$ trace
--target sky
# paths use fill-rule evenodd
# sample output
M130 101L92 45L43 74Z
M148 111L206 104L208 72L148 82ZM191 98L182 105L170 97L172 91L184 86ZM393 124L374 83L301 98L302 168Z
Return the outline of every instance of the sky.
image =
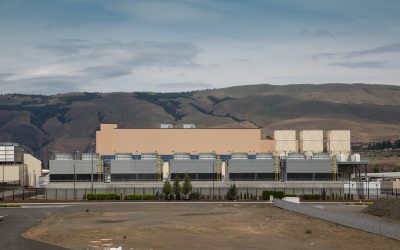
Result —
M182 91L254 84L274 84L367 83L400 85L400 1L396 0L248 0L112 0L0 0L0 93L52 94L79 91L97 92L136 91Z

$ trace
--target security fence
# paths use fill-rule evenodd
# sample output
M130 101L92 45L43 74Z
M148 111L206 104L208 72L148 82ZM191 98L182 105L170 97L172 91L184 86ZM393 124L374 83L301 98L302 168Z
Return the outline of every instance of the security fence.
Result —
M87 194L92 193L100 194L101 193L116 193L120 200L124 200L126 196L134 194L139 195L155 195L161 199L162 197L162 188L158 187L140 187L118 188L53 188L49 189L39 188L19 188L4 189L0 191L0 200L5 201L27 201L31 200L46 201L80 201L85 200ZM374 189L366 190L342 188L264 188L249 188L237 187L237 193L236 200L263 200L262 191L279 192L289 196L298 196L301 198L310 195L320 200L335 201L341 201L365 199L366 200L373 200L381 198L400 198L400 189ZM192 191L196 200L224 200L230 187L202 187L200 188L193 188Z

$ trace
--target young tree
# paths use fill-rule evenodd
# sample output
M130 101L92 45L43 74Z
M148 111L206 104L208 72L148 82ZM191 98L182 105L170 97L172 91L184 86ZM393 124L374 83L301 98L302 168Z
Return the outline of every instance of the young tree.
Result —
M189 175L187 174L185 174L184 181L182 188L182 193L184 194L184 198L187 198L187 194L191 193L192 189L192 186Z
M180 183L179 177L177 175L173 184L173 193L175 194L175 198L178 200L180 199L181 189L182 189Z
M237 194L237 189L234 183L229 189L226 196L228 200L236 200Z
M170 183L167 179L164 183L162 191L165 199L168 199L171 193L172 188Z

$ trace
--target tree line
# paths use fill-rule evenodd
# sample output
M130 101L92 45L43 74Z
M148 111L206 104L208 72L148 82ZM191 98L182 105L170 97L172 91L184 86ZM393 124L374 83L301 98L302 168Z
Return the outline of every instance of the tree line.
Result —
M394 142L387 140L389 141L373 142L369 143L366 147L367 150L375 150L392 149L400 149L400 140L395 140Z

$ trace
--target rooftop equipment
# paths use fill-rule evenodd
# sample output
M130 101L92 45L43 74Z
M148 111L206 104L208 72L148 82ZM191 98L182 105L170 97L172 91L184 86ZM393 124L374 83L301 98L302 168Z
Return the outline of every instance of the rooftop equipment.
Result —
M195 125L196 124L183 124L183 128L186 129L192 129L196 128Z
M158 156L157 153L142 153L141 156L141 160L157 160Z
M173 125L171 124L162 124L161 123L160 128L165 129L169 129L173 128Z
M130 153L117 153L115 156L115 160L132 160L132 154Z
M288 155L288 159L306 159L306 156L304 154L298 153L289 153Z
M248 154L246 153L232 153L231 158L233 160L247 160L248 158Z
M216 158L216 157L215 153L199 153L199 160L215 160Z
M73 156L72 154L64 153L56 153L55 156L55 160L73 160Z
M257 153L256 156L256 160L271 160L273 159L273 155L270 153Z

